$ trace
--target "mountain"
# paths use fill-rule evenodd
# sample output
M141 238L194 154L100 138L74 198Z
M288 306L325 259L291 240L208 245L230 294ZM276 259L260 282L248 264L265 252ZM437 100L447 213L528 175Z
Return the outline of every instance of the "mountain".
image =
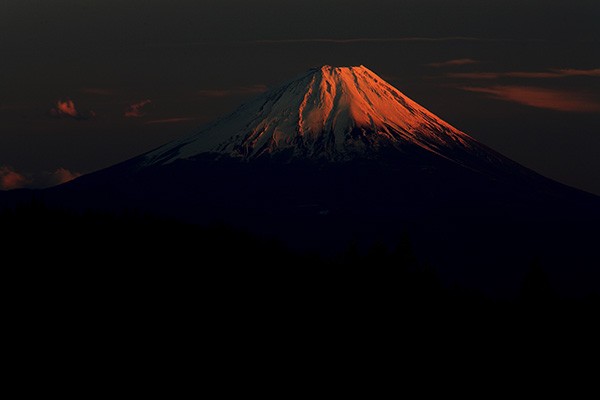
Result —
M291 81L252 100L197 132L168 144L144 156L146 165L169 163L179 158L193 157L202 153L216 153L247 160L257 159L266 155L290 158L307 158L331 161L342 161L375 154L385 148L392 148L401 152L416 147L458 163L462 162L460 155L474 155L488 162L505 165L508 161L434 115L408 98L365 67L336 68L325 66L319 69L313 69Z
M46 201L71 207L132 208L152 211L200 223L223 221L261 234L277 236L298 250L342 251L351 239L357 240L365 250L376 238L391 245L405 230L413 238L416 250L441 269L443 277L496 290L506 290L507 282L518 282L534 256L544 259L555 279L568 289L579 290L597 285L598 268L588 266L600 260L593 249L600 238L596 227L600 217L600 198L554 182L516 163L468 136L405 96L366 67L324 67L307 71L294 79L260 95L194 133L122 163L44 191Z
M433 165L438 158L483 174L504 173L531 176L531 172L493 151L439 118L407 97L364 66L336 68L325 66L310 71L283 85L259 96L193 134L167 144L143 156L139 161L140 165L146 166L167 164L179 159L193 158L201 154L225 155L235 159L247 161L265 158L276 158L278 162L304 159L323 162L341 162L364 158L379 158L386 152L391 157L426 159Z

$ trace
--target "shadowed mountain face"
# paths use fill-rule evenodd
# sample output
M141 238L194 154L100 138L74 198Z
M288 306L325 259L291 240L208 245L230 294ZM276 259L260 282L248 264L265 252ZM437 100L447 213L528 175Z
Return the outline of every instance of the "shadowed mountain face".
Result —
M593 248L598 236L596 225L600 219L600 200L595 196L553 182L525 168L490 149L445 122L399 92L365 67L335 68L328 66L306 72L293 80L263 94L194 133L128 161L44 191L45 201L82 208L140 208L196 222L225 221L261 234L278 236L296 249L316 249L331 253L343 250L350 239L358 239L365 247L377 237L391 244L404 230L409 232L418 250L447 278L501 292L508 290L506 282L518 282L533 256L547 260L550 272L568 290L584 290L597 284L599 259Z

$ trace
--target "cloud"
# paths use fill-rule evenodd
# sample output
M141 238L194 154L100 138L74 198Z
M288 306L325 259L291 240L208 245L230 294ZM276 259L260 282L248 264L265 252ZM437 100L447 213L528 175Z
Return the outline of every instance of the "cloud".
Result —
M73 117L77 117L78 113L75 107L74 102L70 100L64 101L58 100L56 107L51 110L51 113L55 114L56 116L65 115Z
M585 93L526 86L494 86L490 87L459 87L460 89L468 91L486 94L493 98L501 100L514 102L525 105L540 108L558 111L573 112L600 112L600 100Z
M600 68L598 69L587 70L575 69L564 69L552 70L561 75L564 76L587 76L600 77Z
M62 167L50 172L44 171L35 174L18 172L11 167L7 166L0 166L0 190L8 190L24 188L36 188L40 189L58 185L70 181L82 175L80 173L72 172Z
M96 116L95 112L91 110L80 112L76 109L74 102L71 100L61 101L63 100L58 100L55 107L50 109L50 114L55 117L59 118L64 116L79 120L86 120Z
M106 89L98 88L84 88L86 89L81 89L80 92L85 93L106 96L115 94L114 93L114 91Z
M537 79L558 78L577 76L600 77L600 69L583 70L581 69L549 69L548 71L540 72L482 72L460 73L450 73L446 74L447 77L454 78L481 79L498 79L504 77L529 78Z
M384 43L407 42L437 42L460 41L483 42L544 42L540 39L532 39L522 38L518 39L504 38L490 38L459 36L449 36L445 37L382 37L368 38L364 37L346 38L341 39L337 38L307 38L285 39L269 39L247 40L235 40L231 41L225 40L209 40L189 42L151 43L147 43L145 47L159 47L163 48L176 47L194 47L211 45L236 44L290 44L323 43L342 44L351 43Z
M201 96L210 97L223 97L235 95L239 95L258 94L267 91L266 85L258 84L260 85L255 85L239 87L231 89L211 90L201 90L197 93Z
M147 124L151 124L170 123L178 122L195 120L198 118L169 118L171 119L153 120L145 122Z
M441 62L437 62L425 64L426 66L440 68L438 67L456 66L479 63L479 61L467 58L462 58L464 59L455 59Z
M126 111L124 115L126 117L134 117L138 118L144 116L145 114L146 113L142 113L140 109L145 105L151 102L152 101L148 99L129 106Z
M55 186L72 180L82 175L81 173L72 172L62 167L52 172L48 172L46 171L42 172L40 177L36 181L36 186L41 187L46 187Z
M375 42L379 43L394 42L426 42L461 41L496 41L496 39L487 39L471 37L453 36L451 37L407 37L385 38L353 38L343 39L323 38L301 39L276 39L258 40L254 43L272 43L276 44L283 43L281 44L304 43L371 43Z
M22 174L15 171L10 167L6 166L0 166L0 190L10 190L14 189L23 188L27 186L33 182L32 180L27 178Z
M504 74L495 72L468 72L466 73L447 73L446 76L452 78L478 79L496 79L500 78Z

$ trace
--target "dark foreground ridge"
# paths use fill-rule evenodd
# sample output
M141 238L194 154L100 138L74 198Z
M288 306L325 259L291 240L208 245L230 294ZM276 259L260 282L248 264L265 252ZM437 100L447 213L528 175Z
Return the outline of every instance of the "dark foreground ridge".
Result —
M249 162L206 155L138 170L128 162L85 176L68 183L42 192L47 205L69 207L82 212L90 208L120 212L127 209L175 218L203 226L217 220L262 236L276 237L294 250L302 253L312 250L329 255L342 252L352 239L358 242L362 252L366 252L373 241L380 238L390 249L403 231L409 232L419 256L437 266L443 282L460 282L462 286L476 288L496 295L515 296L514 283L520 280L532 259L539 257L561 292L581 294L600 287L600 256L595 247L600 238L600 198L542 179L536 184L500 176L492 179L448 162L433 168L426 157L397 157L375 160L357 159L341 163L323 163L304 161L281 163L271 158Z
M489 377L487 366L498 369L521 368L526 377L533 364L550 368L578 365L596 344L598 335L597 318L600 302L598 292L572 299L558 295L540 263L534 262L519 283L517 298L493 300L482 292L441 284L436 265L430 265L415 255L409 235L400 235L392 249L377 241L364 253L351 241L343 252L333 257L294 252L276 239L265 238L222 224L203 226L132 211L113 213L94 211L78 212L46 206L38 200L0 212L5 257L2 271L4 337L8 347L4 354L11 367L9 376L26 387L33 370L40 372L36 380L46 390L107 392L126 382L140 390L171 394L179 392L181 380L197 382L197 372L221 390L238 391L230 386L233 378L243 390L280 391L301 385L300 391L311 391L313 384L299 383L297 373L322 374L327 380L354 377L366 380L388 378L396 382L396 371L389 366L399 364L413 374L461 375L469 371L469 379ZM268 385L261 378L268 372Z
M390 249L381 241L375 240L366 251L361 251L356 241L350 241L342 252L327 256L317 253L302 254L292 250L278 239L259 236L226 224L197 225L133 211L113 213L92 210L82 213L47 206L41 201L35 200L11 209L5 208L0 214L5 253L17 254L24 262L4 267L4 278L12 283L11 290L21 299L15 304L45 307L44 302L59 303L67 307L99 306L132 301L150 304L165 302L189 308L196 302L210 302L215 309L260 308L267 310L301 310L327 314L327 307L337 308L336 313L353 313L360 310L373 317L400 311L418 314L434 312L449 317L463 313L485 319L551 318L568 318L585 315L598 305L599 293L592 291L576 298L565 297L556 290L539 260L530 260L528 271L514 284L517 295L513 298L492 298L479 291L441 282L436 266L418 258L408 233L400 233L394 246Z

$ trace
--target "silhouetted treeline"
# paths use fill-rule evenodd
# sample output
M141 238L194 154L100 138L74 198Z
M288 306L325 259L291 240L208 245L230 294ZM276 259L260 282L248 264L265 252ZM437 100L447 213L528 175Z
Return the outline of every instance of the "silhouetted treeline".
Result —
M434 267L416 257L408 234L400 234L394 248L388 248L380 241L375 241L366 253L361 253L357 242L350 242L346 251L334 257L327 257L317 254L298 254L276 239L260 237L224 224L200 226L135 211L108 212L100 211L75 212L69 209L48 207L40 199L0 211L3 256L2 276L19 303L36 304L43 308L49 304L99 309L108 304L135 314L167 308L176 314L195 309L216 316L224 309L227 315L248 318L270 315L289 316L294 315L328 324L338 320L369 320L397 324L416 316L447 323L445 330L460 321L496 327L507 321L524 323L562 321L596 315L599 309L599 296L595 293L579 299L564 299L555 291L538 261L533 261L521 285L518 299L494 300L477 291L456 287L443 287Z

